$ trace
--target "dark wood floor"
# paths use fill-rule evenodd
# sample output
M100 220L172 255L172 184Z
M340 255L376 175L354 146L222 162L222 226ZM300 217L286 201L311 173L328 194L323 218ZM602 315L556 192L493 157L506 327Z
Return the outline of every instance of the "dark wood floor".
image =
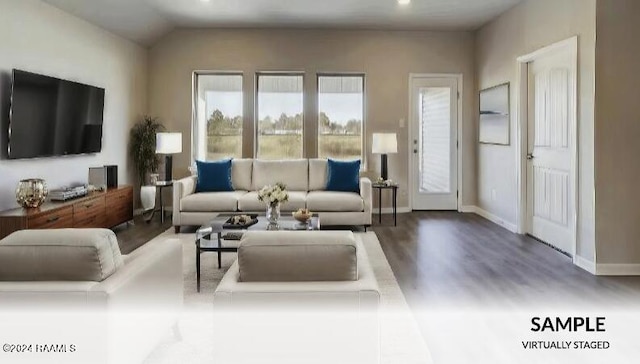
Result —
M166 218L164 223L161 223L159 217L154 218L151 222L147 223L142 216L136 216L133 221L128 224L124 224L120 225L114 229L116 233L121 251L122 254L127 254L141 246L156 236L162 233L171 227L171 218Z
M517 235L477 215L452 212L415 212L401 215L397 226L374 226L386 256L409 303L413 305L493 305L517 307L526 304L551 306L555 303L561 306L579 304L606 304L631 305L640 304L640 277L596 277L572 264L570 258L528 236Z
M398 226L394 227L390 214L383 216L383 224L379 225L376 218L372 229L376 232L386 256L410 305L422 307L426 305L478 305L493 304L513 306L557 303L566 305L592 303L596 305L605 304L627 305L640 304L640 277L597 277L573 265L568 257L529 237L514 234L474 214L462 214L454 212L414 212L399 215ZM136 218L133 226L123 226L116 230L123 253L128 253L160 233L171 227L170 218L160 225L159 218L148 224L140 218Z

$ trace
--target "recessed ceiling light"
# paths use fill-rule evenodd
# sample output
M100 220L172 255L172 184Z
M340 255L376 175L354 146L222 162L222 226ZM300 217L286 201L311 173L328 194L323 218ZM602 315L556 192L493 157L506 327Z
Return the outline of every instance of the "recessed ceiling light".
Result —
M402 5L406 5L410 3L412 1L410 0L397 0L398 4Z
M201 2L206 3L210 2L210 0L200 0Z

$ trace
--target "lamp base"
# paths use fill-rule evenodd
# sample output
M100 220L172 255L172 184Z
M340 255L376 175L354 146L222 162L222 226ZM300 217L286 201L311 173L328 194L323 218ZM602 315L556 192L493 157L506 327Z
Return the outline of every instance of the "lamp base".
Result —
M165 156L165 177L164 181L172 181L172 155L168 154L166 155Z
M387 179L388 181L388 158L387 154L381 154L381 178L386 181Z

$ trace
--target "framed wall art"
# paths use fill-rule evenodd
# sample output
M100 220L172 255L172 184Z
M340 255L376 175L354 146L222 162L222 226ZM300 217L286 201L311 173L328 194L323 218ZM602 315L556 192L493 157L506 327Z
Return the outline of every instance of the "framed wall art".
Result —
M510 145L510 103L509 82L489 88L480 91L480 107L479 130L479 142L483 144L506 145Z

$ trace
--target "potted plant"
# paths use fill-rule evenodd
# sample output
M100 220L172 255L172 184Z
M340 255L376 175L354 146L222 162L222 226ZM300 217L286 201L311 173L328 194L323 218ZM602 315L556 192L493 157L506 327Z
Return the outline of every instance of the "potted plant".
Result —
M156 134L166 128L154 117L148 116L144 116L142 121L135 124L131 130L130 137L130 155L133 160L141 188L140 195L143 209L146 211L155 207L155 196L156 190L154 185L148 185L150 174L157 171L159 163L159 158L155 152L156 146Z

